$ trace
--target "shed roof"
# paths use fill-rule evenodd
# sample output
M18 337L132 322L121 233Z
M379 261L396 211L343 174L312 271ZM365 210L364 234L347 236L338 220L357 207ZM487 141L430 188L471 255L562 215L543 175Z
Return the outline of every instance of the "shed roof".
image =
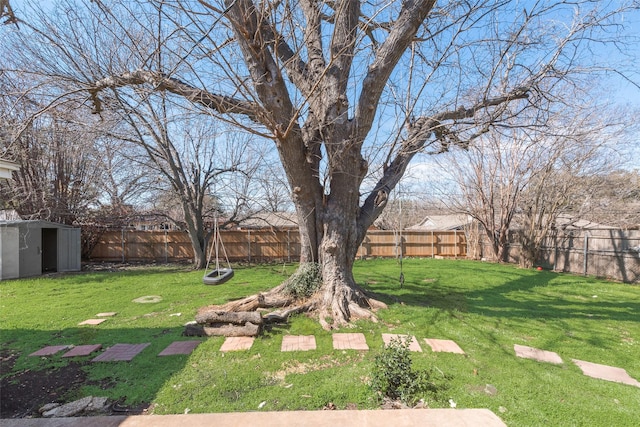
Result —
M43 220L9 220L5 221L0 221L0 227L22 227L22 226L30 228L80 228L76 227L67 225Z

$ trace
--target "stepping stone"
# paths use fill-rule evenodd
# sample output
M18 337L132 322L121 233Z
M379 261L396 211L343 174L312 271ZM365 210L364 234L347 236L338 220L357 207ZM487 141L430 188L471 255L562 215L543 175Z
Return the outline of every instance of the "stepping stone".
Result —
M408 335L388 334L383 333L382 336L385 346L388 346L393 339L400 339L405 343L409 337ZM416 336L411 336L411 340L408 347L409 351L422 352L422 350L418 342L415 337Z
M282 342L281 349L282 352L289 351L301 351L316 350L316 345L315 336L311 335L307 336L301 336L285 335Z
M517 357L535 360L537 361L558 364L562 364L563 362L559 355L555 352L547 351L525 346L515 344L514 349Z
M84 345L76 346L66 353L61 356L65 358L70 357L86 356L102 348L102 344L97 344L93 345Z
M96 317L112 317L116 315L118 313L116 312L103 312L105 313L100 313L96 314Z
M162 301L162 297L157 295L150 295L146 296L142 296L131 301L135 303L140 303L144 304L149 303L157 303L161 301Z
M149 343L144 343L142 344L116 344L108 349L103 353L92 360L92 362L119 361L130 361L145 348L151 344Z
M106 321L108 319L89 319L77 324L80 325L98 325Z
M234 351L249 350L251 347L255 339L254 337L226 337L224 342L219 351L225 352Z
M336 333L332 335L333 343L333 348L337 350L344 350L348 349L361 350L369 350L364 334L360 333Z
M465 352L459 347L457 343L451 340L435 339L425 339L425 341L431 348L433 352L446 352L460 354L465 354Z
M50 356L55 354L70 347L69 345L59 345L57 346L47 346L35 352L30 354L29 356Z
M573 359L571 360L582 370L583 374L595 378L640 387L640 382L630 376L625 369L604 365L579 360Z
M183 355L191 354L196 347L202 342L200 341L190 340L192 341L181 341L173 342L160 353L159 352L158 356Z

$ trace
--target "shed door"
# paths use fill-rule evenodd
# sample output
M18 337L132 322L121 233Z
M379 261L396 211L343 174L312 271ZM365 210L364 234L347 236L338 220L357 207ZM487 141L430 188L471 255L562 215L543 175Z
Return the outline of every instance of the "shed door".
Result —
M69 271L80 271L81 267L81 230L78 228L60 228L58 231L58 272Z
M42 272L54 272L58 271L57 266L58 262L58 233L56 228L42 228Z

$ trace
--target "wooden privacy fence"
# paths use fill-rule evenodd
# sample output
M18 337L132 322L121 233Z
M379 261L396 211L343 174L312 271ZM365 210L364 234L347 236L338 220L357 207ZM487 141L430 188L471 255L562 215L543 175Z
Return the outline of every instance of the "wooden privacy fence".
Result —
M193 256L191 244L187 233L178 231L141 231L124 229L107 231L102 234L92 252L90 259L94 261L139 262L171 262L191 260ZM467 245L464 231L404 231L400 233L392 231L372 231L368 232L357 254L359 258L376 257L397 257L401 255L405 257L467 257ZM221 230L220 233L228 258L233 261L261 262L266 261L297 261L300 256L300 238L297 230Z
M610 278L627 283L640 283L640 231L635 230L603 229L592 229L590 230L576 230L562 234L547 237L539 249L539 256L535 263L546 268L556 271ZM510 233L507 254L509 263L520 263L521 247L518 232ZM492 258L489 244L483 236L480 243L482 255L488 258Z

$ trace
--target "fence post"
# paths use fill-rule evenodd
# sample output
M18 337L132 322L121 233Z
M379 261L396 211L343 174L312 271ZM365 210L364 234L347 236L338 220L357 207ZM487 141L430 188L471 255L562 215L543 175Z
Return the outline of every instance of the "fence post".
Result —
M432 259L435 258L435 254L434 249L435 251L434 238L434 233L432 229L431 234L431 251Z
M588 250L589 234L586 230L584 234L583 253L584 264L583 267L584 274L586 277L587 273L587 264Z
M251 263L251 234L250 229L247 229L247 234L248 252L248 262Z
M122 257L122 262L124 265L125 261L125 248L126 250L125 241L125 231L124 226L121 231L121 239Z
M553 270L556 271L557 271L558 248L558 235L556 230L554 233L554 257Z
M290 236L290 230L287 230L287 262L291 263L291 253Z
M457 237L457 230L454 229L454 259L457 259L458 246Z
M164 234L164 238L165 236L164 243L165 260L165 264L168 263L168 237L166 228L165 227ZM206 253L206 249L205 247L205 251Z

